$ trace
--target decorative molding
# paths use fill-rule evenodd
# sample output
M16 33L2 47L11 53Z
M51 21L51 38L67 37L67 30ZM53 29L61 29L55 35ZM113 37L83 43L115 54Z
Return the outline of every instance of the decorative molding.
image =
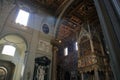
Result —
M39 40L38 46L37 50L43 51L49 53L47 52L51 52L50 51L51 46L49 42L43 40Z

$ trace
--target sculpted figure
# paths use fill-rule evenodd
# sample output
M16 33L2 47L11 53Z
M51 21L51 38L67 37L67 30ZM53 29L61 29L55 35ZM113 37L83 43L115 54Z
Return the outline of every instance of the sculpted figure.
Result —
M37 80L44 80L45 71L43 66L39 66L37 72Z

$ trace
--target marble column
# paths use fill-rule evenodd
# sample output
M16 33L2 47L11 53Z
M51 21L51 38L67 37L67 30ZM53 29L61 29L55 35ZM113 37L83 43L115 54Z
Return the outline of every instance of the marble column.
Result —
M95 76L95 80L99 80L99 74L97 69L95 69L94 72Z
M103 30L104 39L105 39L106 46L108 46L108 49L110 53L109 52L110 62L112 69L115 79L116 80L120 80L120 67L119 69L120 65L120 53L119 55L120 49L120 43L119 45L120 41L120 34L119 36L120 32L120 24L119 15L115 12L117 12L117 8L116 11L113 6L116 5L112 3L115 1L119 1L117 0L94 0L95 5L98 15L102 30Z
M57 72L57 71L56 68L57 70L56 63L57 60L55 59L57 58L57 54L58 48L54 46L53 47L53 60L51 61L53 61L52 65L53 63L52 70L52 80L56 80Z
M106 78L105 80L110 80L109 77L109 73L107 71L105 72Z
M84 75L85 74L81 73L81 79L84 80Z

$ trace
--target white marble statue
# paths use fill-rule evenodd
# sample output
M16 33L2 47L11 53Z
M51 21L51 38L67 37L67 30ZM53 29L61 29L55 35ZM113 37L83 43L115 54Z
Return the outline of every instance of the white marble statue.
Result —
M37 73L37 80L44 80L45 71L43 66L38 66Z

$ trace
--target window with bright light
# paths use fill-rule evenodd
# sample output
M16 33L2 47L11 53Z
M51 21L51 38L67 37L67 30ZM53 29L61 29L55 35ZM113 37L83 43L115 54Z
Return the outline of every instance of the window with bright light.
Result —
M21 72L21 76L23 76L24 72L24 68L25 68L24 64L23 64Z
M20 9L18 15L16 19L16 23L23 24L21 25L27 26L29 15L29 13L25 11Z
M68 50L67 46L64 50L64 55L67 56L68 54Z
M78 50L78 43L76 41L75 45L75 49Z
M8 45L6 45L3 47L2 54L5 54L10 56L14 56L16 49L14 46Z

